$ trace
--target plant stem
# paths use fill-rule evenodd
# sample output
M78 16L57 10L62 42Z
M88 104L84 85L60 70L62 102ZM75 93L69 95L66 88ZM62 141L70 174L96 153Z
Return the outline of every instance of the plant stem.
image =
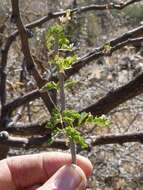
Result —
M61 114L63 114L63 112L65 109L65 99L64 84L64 73L60 72L59 73L59 78L60 90L60 94L61 108ZM72 160L72 164L76 164L76 146L74 141L70 138L70 148Z
M76 146L75 142L71 139L70 140L70 148L72 159L72 164L76 164Z
M65 98L64 85L64 74L61 72L59 72L59 80L60 90L60 94L61 108L61 112L62 114L65 109Z

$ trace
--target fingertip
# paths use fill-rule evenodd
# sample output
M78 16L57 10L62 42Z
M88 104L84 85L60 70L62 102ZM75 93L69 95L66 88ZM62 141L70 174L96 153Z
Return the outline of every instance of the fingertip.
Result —
M80 155L78 155L77 158L77 164L84 172L87 177L91 176L92 175L93 167L91 161L87 158L84 157Z
M43 189L52 190L68 190L75 190L73 189L80 190L85 190L86 188L87 180L85 174L81 168L79 166L75 165L68 165L70 164L63 166L52 176L51 177L45 184L38 189L41 190L45 190Z
M42 157L43 155L44 165L45 171L50 174L50 177L55 171L56 173L56 170L62 166L67 164L71 164L71 154L67 153L57 152L52 152L48 153L43 153ZM93 167L89 159L84 157L80 155L77 155L77 164L84 172L87 177L90 176L91 176L93 168Z

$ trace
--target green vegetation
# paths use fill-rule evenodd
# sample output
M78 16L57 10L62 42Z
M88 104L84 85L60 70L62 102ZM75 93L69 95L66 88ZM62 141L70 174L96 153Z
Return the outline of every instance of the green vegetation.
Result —
M65 19L62 18L63 21L64 19L64 23L56 24L50 28L47 32L46 37L46 42L47 48L49 52L54 52L54 53L49 63L57 66L57 68L59 75L60 78L58 83L53 82L49 82L40 89L43 91L53 90L51 89L57 90L58 95L60 93L61 107L55 105L55 108L52 113L49 122L47 123L47 127L52 129L53 132L52 137L53 138L59 134L60 133L61 133L67 136L71 142L78 144L83 148L87 148L88 146L85 141L84 137L82 137L80 132L78 131L80 127L86 124L86 123L90 123L101 126L106 126L110 125L108 119L103 116L99 117L95 117L89 113L78 113L78 112L74 110L70 110L65 108L65 98L64 89L74 87L72 86L76 84L76 81L68 80L69 81L64 81L64 74L65 70L71 67L73 63L77 60L78 56L74 53L69 56L60 52L60 49L63 49L67 51L72 50L73 46L68 38L65 34ZM68 16L68 21L70 17L69 11L68 11L66 16Z

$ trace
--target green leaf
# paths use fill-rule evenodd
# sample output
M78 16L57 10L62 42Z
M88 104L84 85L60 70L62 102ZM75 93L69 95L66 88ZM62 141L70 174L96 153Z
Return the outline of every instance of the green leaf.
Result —
M74 110L70 110L66 109L63 113L64 118L65 116L70 118L74 120L77 119L79 119L80 118L80 114L76 111Z
M88 116L86 120L87 123L93 123L94 121L94 116L90 113L88 113Z
M49 50L54 50L55 44L58 44L59 48L68 49L70 48L70 42L68 38L66 37L63 25L55 24L57 25L55 25L51 27L50 28L47 33L46 36L46 45Z
M54 26L50 27L47 34L51 36L57 36L58 34L59 38L61 35L62 37L64 33L64 29L63 25L55 24Z
M58 109L54 109L51 114L51 118L50 119L47 123L47 127L53 129L55 128L57 124L61 123L61 114L59 110Z
M110 122L108 118L107 118L103 115L100 117L94 117L94 122L93 120L94 124L95 124L99 126L104 127L109 126Z
M54 60L55 60L56 65L60 68L58 69L63 72L66 68L67 69L71 68L72 64L77 60L77 55L75 55L67 57L64 58L64 57L57 55L56 55Z
M51 138L49 138L47 142L49 146L50 145L53 143L53 139Z
M45 92L49 90L56 89L57 91L58 85L54 82L52 81L47 83L40 89L44 92Z
M91 123L102 127L106 126L104 127L109 126L110 122L108 118L107 118L103 115L99 117L94 117L93 115L89 114L87 119L86 120L87 123Z
M68 80L67 82L66 80L65 87L66 89L70 89L74 87L78 82L74 80Z
M64 49L68 49L69 47L70 42L69 41L66 37L61 37L63 38L59 39L59 43L60 47Z
M63 121L67 124L69 125L73 125L73 119L69 117L64 116L66 117L63 117Z
M80 115L80 117L78 121L78 125L79 127L83 125L85 123L87 119L89 114L85 112L82 112Z
M68 137L72 139L76 144L78 144L84 149L88 148L88 146L86 142L85 141L85 140L81 135L79 131L78 131L74 128L70 126L67 126L65 129L65 131Z
M112 45L111 47L110 43L108 43L104 45L103 49L103 53L108 54L110 54L112 49Z
M52 36L49 36L48 34L46 42L46 47L47 45L48 50L52 50L54 46L55 40L56 39Z
M80 118L80 114L76 111L74 110L65 110L63 113L63 121L68 125L73 126L73 124L75 120Z

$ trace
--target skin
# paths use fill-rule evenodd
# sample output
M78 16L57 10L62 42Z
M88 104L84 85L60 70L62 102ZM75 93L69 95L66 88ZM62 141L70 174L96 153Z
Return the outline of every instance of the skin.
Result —
M82 190L86 189L86 177L90 176L92 172L92 167L91 162L87 159L81 156L77 156L77 165L71 165L71 155L66 153L54 152L49 152L51 153L46 153L30 155L13 157L0 161L0 189L5 190Z

